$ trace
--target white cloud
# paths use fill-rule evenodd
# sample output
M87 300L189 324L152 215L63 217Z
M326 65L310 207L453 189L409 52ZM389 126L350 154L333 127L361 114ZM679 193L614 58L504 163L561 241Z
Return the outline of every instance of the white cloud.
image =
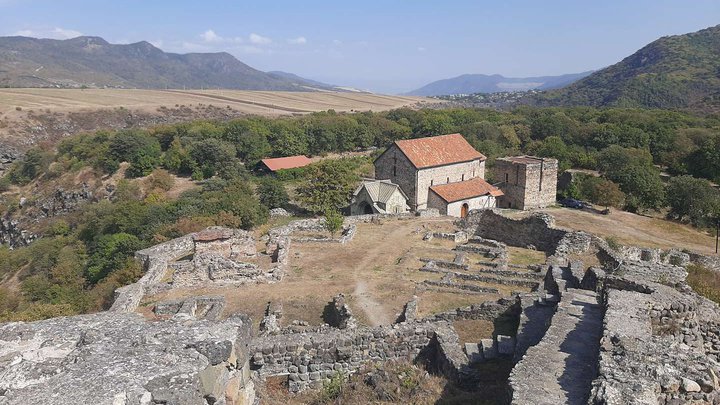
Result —
M62 39L69 39L84 35L80 32L75 30L69 29L59 28L57 27L49 30L45 29L32 30L28 29L15 32L13 35L19 36L34 37L39 38Z
M157 39L159 40L149 41L153 46L154 46L158 48L162 48L162 47L164 43L165 42L161 39Z
M420 52L425 52L426 50L426 48L424 47L419 47L416 49Z
M335 45L341 45L342 43L342 41L337 39L336 39L331 42Z
M206 42L219 42L223 39L222 38L216 34L213 30L209 29L199 36Z
M272 41L270 38L264 37L260 35L255 33L250 33L249 38L250 42L257 45L263 45L272 43Z
M302 45L306 44L307 43L307 39L305 37L301 36L296 38L290 39L288 41L289 44Z

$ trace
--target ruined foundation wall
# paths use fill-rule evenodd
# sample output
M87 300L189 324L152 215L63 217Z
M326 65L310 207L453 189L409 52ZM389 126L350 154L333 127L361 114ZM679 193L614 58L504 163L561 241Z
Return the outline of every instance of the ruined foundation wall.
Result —
M505 217L496 210L477 210L471 212L462 223L466 228L475 229L475 235L485 238L499 241L511 246L526 248L533 247L539 250L553 253L560 240L569 232L554 228L554 217L544 213L535 213L525 218L519 219L513 219Z

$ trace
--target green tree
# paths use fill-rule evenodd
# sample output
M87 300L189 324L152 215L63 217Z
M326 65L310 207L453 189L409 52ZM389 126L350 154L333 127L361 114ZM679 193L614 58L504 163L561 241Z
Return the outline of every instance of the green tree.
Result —
M143 131L125 131L117 133L110 141L107 158L107 168L112 168L117 163L126 161L130 163L126 173L127 177L138 177L150 174L155 167L160 163L161 147L158 139L150 135Z
M269 208L277 208L286 206L289 200L287 192L283 183L276 179L268 177L262 180L259 185L257 190L260 202L265 206Z
M589 176L581 184L581 193L583 197L589 200L593 203L603 206L607 208L612 207L622 208L625 200L625 195L617 184L607 179Z
M626 204L625 208L631 211L660 208L664 202L664 186L660 178L659 171L653 166L652 157L646 150L626 148L615 145L602 151L598 159L598 168L605 177L619 185L621 189L626 195Z
M329 210L325 212L324 219L325 219L324 226L326 230L330 233L333 239L335 235L342 227L344 220L343 216L336 210Z
M131 257L138 250L142 248L142 242L134 235L123 233L116 233L118 234L105 235L100 238L95 249L89 259L86 272L88 278L92 283L96 283L114 271L122 268L126 263L127 258Z
M359 179L350 166L344 159L339 160L327 160L308 166L306 172L304 181L297 189L298 197L308 210L317 213L322 213L328 210L339 210L345 207L349 204L350 196Z
M667 188L667 202L670 207L669 217L680 220L688 219L695 226L711 226L720 210L720 193L710 185L708 181L704 179L699 179L688 175L670 178Z
M209 138L196 141L192 144L190 155L195 162L195 166L201 168L202 172L204 178L209 178L213 176L220 170L226 166L235 162L236 158L236 151L234 146L227 142L214 138Z

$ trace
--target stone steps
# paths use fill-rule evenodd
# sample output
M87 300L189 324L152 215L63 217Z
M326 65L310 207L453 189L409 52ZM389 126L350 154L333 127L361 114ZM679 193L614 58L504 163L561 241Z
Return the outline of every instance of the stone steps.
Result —
M592 380L597 376L597 363L603 324L603 309L597 302L596 292L571 288L563 292L562 298L552 319L551 324L541 341L534 346L530 347L512 371L509 381L512 392L512 404L536 404L540 405L559 404L586 404L589 396Z

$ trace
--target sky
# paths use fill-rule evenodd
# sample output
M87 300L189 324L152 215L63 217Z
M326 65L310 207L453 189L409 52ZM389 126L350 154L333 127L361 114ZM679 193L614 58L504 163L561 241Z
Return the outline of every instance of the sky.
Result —
M613 64L661 36L681 34L720 24L720 0L594 0L506 0L502 1L464 0L386 0L326 1L304 0L242 1L126 0L120 1L92 0L0 0L0 36L15 35L62 39L83 35L100 36L112 43L130 43L145 40L168 52L228 52L254 68L266 71L281 70L324 82L387 93L399 93L412 90L432 81L468 73L499 74L509 77L555 75L593 70Z

